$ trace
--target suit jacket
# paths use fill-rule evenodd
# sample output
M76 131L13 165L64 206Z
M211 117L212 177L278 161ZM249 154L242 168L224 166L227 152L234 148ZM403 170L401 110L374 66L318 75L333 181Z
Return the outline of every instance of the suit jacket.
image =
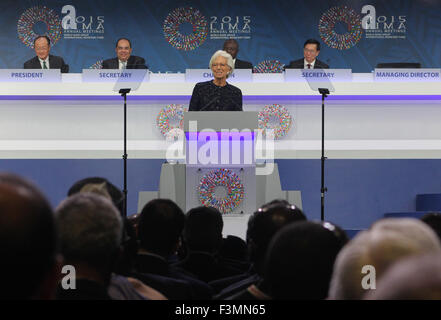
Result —
M68 73L69 71L69 65L65 64L64 59L58 56L49 55L49 68L52 69L60 69L62 73ZM24 63L24 69L42 69L39 59L36 55L35 57L29 60Z
M127 63L127 69L148 69L148 66L146 66L146 63L144 58L136 56L131 55L128 60ZM102 69L119 69L119 63L118 58L111 58L113 59L108 59L103 61L102 65Z
M250 62L246 61L240 60L236 58L236 59L234 67L236 69L253 69L253 65Z
M285 68L288 69L304 69L304 58L297 60L289 62L291 63ZM329 69L329 66L323 62L317 59L316 60L314 65L314 69Z

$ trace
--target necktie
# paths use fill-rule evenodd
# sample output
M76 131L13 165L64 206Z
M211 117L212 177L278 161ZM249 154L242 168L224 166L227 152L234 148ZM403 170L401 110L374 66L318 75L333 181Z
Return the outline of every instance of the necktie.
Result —
M43 61L43 69L48 69L46 63L46 61Z
M122 69L126 69L126 66L127 62L122 62Z
M312 68L311 67L311 64L307 64L308 69Z

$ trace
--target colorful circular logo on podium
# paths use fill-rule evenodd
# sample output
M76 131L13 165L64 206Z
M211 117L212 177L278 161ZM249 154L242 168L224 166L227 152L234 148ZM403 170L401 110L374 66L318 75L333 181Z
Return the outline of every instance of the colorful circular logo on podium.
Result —
M363 31L360 16L352 9L346 6L339 6L331 8L323 14L319 22L319 31L321 39L330 47L335 49L342 50L349 49L357 44L361 39ZM340 22L346 23L349 31L341 35L335 31L335 25Z
M208 22L202 13L198 10L191 7L183 7L176 9L167 16L164 22L163 27L164 35L167 41L175 48L179 50L190 51L195 49L204 43L208 34ZM180 29L185 24L191 25L192 31L190 34L183 34Z
M17 24L18 37L27 47L33 48L35 38L40 36L34 32L34 26L38 23L45 23L47 32L43 35L45 35L49 37L51 41L51 46L55 45L61 37L62 32L61 21L57 14L53 10L48 8L44 6L36 6L26 10L20 17Z
M220 169L212 170L201 179L199 185L199 199L202 205L216 208L222 213L230 213L242 203L244 196L244 187L238 175L228 169ZM220 196L216 194L218 188L224 189L224 195Z
M157 117L156 122L157 127L160 131L166 138L167 141L173 141L177 138L181 138L183 136L184 122L184 112L186 112L188 108L186 108L182 105L178 104L170 104L161 109Z
M293 121L291 115L287 109L283 106L278 104L274 104L265 106L258 114L258 128L261 129L266 136L272 136L275 139L280 139L284 137L288 132L291 129ZM270 129L272 130L272 134L270 135L268 131Z

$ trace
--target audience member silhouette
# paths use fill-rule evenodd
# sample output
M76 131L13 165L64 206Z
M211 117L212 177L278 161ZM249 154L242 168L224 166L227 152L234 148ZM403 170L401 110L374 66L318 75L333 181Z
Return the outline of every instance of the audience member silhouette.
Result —
M273 239L270 245L267 253L264 282L268 288L268 294L274 299L286 300L287 299L313 299L318 300L325 299L327 296L334 263L338 253L348 241L346 234L341 228L328 222L319 223L315 222L303 221L285 227L279 231Z
M263 206L256 211L250 218L248 222L247 234L246 236L250 259L252 266L247 272L235 277L220 280L209 284L216 290L221 290L215 299L225 299L247 288L251 285L259 282L263 276L265 255L269 244L272 238L278 230L287 225L294 222L306 220L306 217L300 209L288 203L284 200L276 200Z
M34 184L17 175L6 173L0 173L0 255L1 259L0 266L0 272L3 277L1 282L0 299L53 299L58 280L61 276L61 265L62 261L58 253L58 244L54 218L52 208L45 197Z
M129 275L134 263L133 261L138 249L138 245L135 230L133 226L126 217L123 217L123 200L124 196L121 190L119 189L107 179L102 177L88 177L75 182L68 191L68 196L81 192L93 192L104 196L111 199L112 202L119 212L123 220L122 252L115 267L115 272L124 275Z
M122 220L118 211L110 201L102 196L90 193L78 193L64 200L56 209L56 219L61 241L61 251L67 264L75 267L76 281L76 289L74 290L58 287L57 295L59 299L75 300L79 299L94 300L106 300L111 298L107 292L114 266L116 264L119 253L122 235Z
M139 217L138 232L138 236L140 244L140 249L136 258L135 266L136 272L143 273L149 273L187 281L192 288L195 299L211 299L213 294L212 289L205 283L196 279L196 276L189 274L170 265L170 257L174 256L180 245L180 241L185 222L185 215L181 209L173 201L166 199L155 199L145 205Z
M222 237L223 223L222 214L215 208L201 206L190 210L187 215L184 231L184 236L188 251L185 259L175 264L175 266L197 276L201 280L207 282L241 273L241 271L226 265L219 260L218 253L222 243Z
M370 229L359 233L344 247L338 255L334 267L329 292L328 299L362 299L364 294L370 289L366 280L366 284L363 288L363 278L370 275L373 272L368 270L374 267L375 277L378 281L390 265L403 259L403 258L425 253L440 252L441 248L440 242L433 230L423 222L416 219L408 218L390 218L380 220L372 225Z

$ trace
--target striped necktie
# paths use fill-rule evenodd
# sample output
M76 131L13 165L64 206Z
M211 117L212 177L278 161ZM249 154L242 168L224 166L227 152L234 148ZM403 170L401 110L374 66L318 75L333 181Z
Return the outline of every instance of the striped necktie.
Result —
M46 63L46 61L43 61L43 69L48 69Z

